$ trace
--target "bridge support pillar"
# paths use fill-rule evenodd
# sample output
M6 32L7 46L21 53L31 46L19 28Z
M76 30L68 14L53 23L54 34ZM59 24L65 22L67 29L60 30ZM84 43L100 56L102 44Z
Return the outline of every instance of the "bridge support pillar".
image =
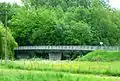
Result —
M62 53L49 53L49 60L61 60L62 56Z

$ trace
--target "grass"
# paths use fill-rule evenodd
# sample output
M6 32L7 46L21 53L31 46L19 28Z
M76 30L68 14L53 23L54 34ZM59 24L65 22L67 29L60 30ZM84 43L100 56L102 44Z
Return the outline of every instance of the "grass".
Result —
M116 76L120 76L120 65L119 67L120 62L119 61L113 62L92 62L84 61L80 62L72 61L28 61L23 60L21 61L16 61L12 62L10 61L7 65L3 63L3 64L0 65L0 68L3 69L14 69L29 70L43 71L47 71L62 72L66 72L78 74L80 73L87 74L99 74L103 75Z
M119 56L120 58L120 53L118 52L110 52L98 51L94 51L81 58L82 57L77 58L77 61L56 61L38 60L34 59L30 60L26 60L10 61L9 60L7 64L5 64L4 60L0 65L0 81L120 81L120 61Z
M120 81L120 78L118 77L101 76L88 75L78 74L73 74L67 73L57 72L41 71L33 71L21 70L11 69L13 70L7 69L0 69L0 76L3 76L1 77L0 77L0 81Z
M96 51L91 52L82 57L79 57L75 60L80 61L103 61L101 62L106 61L108 62L113 61L120 61L120 52L109 52L100 50L96 50Z

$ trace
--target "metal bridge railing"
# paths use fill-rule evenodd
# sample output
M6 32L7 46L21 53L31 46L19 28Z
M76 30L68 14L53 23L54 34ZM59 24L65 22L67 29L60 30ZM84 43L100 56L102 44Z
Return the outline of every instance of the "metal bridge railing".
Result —
M113 51L120 51L120 46L21 46L17 48L14 49L17 50L48 50L46 49L51 50L100 50Z

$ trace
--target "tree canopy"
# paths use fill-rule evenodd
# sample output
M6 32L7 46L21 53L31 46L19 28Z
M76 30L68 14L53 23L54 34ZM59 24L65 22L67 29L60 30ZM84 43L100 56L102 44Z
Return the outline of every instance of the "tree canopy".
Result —
M102 0L24 0L24 6L10 5L11 7L8 8L8 11L14 11L14 13L10 12L9 18L8 25L10 28L16 41L17 41L19 45L100 45L98 44L103 41L104 45L120 45L120 12L117 10L113 9L107 4Z

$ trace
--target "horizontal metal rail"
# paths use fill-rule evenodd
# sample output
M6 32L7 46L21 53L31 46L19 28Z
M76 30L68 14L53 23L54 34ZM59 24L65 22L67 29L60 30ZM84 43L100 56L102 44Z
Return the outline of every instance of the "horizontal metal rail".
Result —
M13 49L16 50L64 50L62 51L66 50L69 51L73 51L86 50L99 50L112 51L120 51L120 46L18 46L20 47Z

